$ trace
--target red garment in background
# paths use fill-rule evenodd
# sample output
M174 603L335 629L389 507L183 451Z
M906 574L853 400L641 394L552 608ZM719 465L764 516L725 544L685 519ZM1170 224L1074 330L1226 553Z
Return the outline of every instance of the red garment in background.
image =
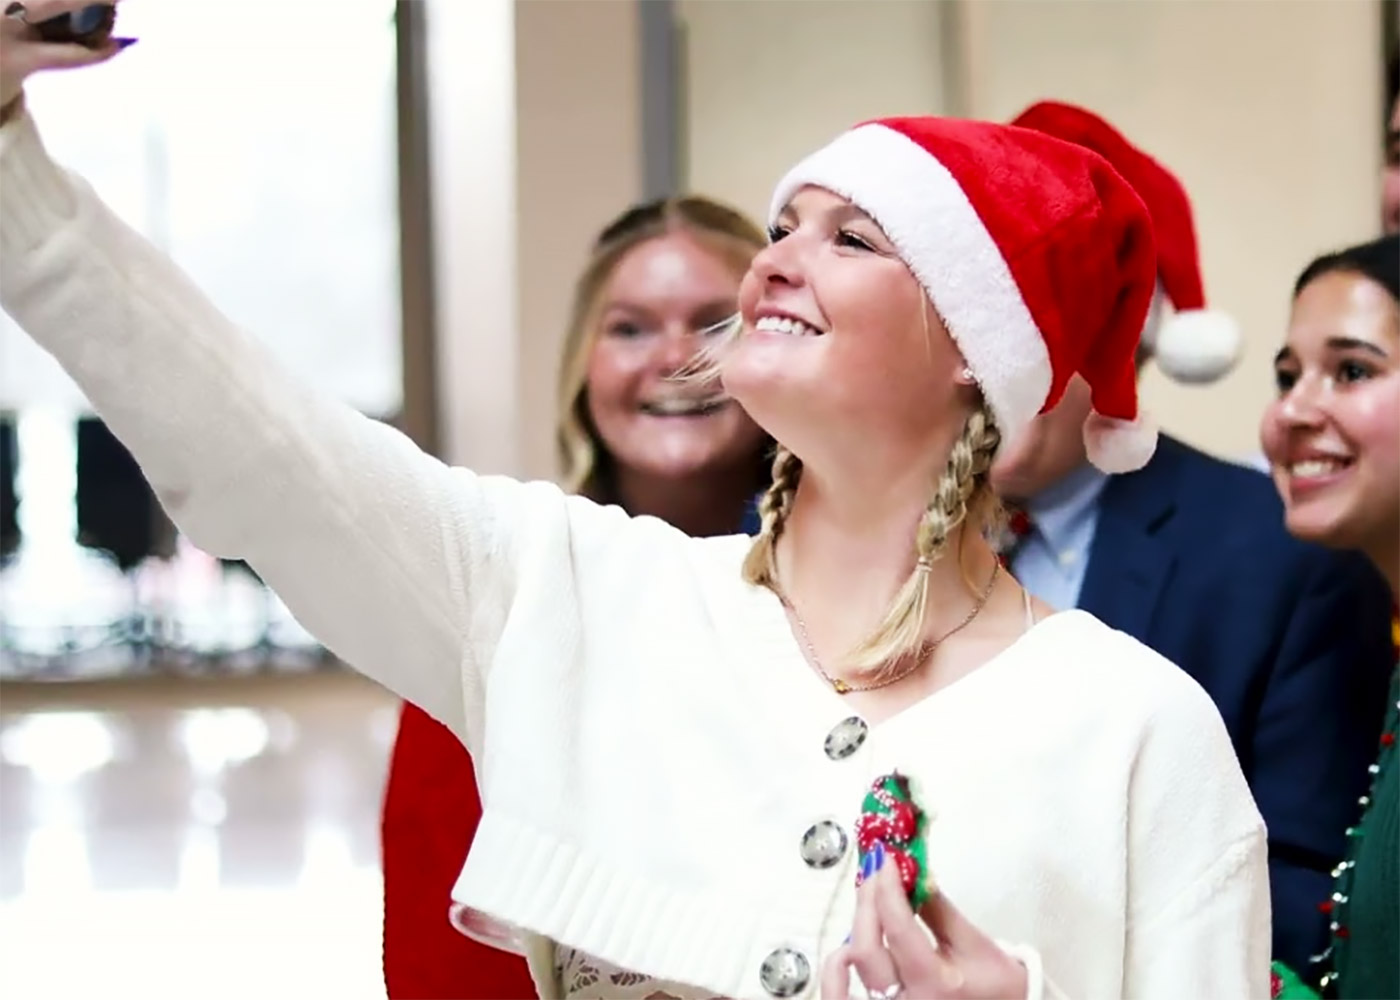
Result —
M456 930L449 921L450 896L483 812L470 757L454 733L417 708L405 703L390 764L381 820L381 845L384 882L384 973L389 1000L531 1000L537 995L523 958L476 942Z

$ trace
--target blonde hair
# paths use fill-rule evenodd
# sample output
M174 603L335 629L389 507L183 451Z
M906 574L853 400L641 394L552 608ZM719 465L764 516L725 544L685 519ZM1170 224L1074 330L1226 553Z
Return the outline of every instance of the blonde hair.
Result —
M603 502L611 501L605 479L607 452L589 417L587 399L587 373L603 305L602 294L619 263L633 249L653 239L679 232L688 233L741 275L767 241L765 232L740 212L708 198L693 195L669 198L634 206L605 227L593 245L589 261L575 285L572 308L564 344L557 389L556 449L564 488Z
M898 592L883 620L848 656L847 666L870 671L877 680L923 648L928 598L928 572L933 562L945 554L951 539L964 524L983 532L996 524L1002 510L989 482L990 469L1001 438L990 409L984 403L971 414L954 445L914 536L914 569ZM772 467L772 483L760 502L761 529L743 564L743 576L748 582L779 591L776 562L776 544L791 509L803 464L792 452L779 444Z

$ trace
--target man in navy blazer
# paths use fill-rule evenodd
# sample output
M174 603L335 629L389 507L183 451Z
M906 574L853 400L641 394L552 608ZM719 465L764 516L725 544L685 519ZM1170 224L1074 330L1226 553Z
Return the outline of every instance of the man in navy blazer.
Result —
M1323 906L1332 891L1331 869L1339 862L1374 760L1394 658L1389 591L1364 559L1299 542L1285 532L1281 502L1267 476L1163 436L1151 461L1140 471L1107 477L1086 463L1081 427L1090 408L1088 387L1077 379L1054 410L1039 417L1026 437L997 461L992 477L999 494L1023 508L1031 526L1007 554L1012 573L1032 592L1055 607L1080 607L1157 650L1200 682L1219 709L1268 830L1275 957L1300 970L1326 945L1327 921ZM1152 358L1169 377L1202 385L1228 373L1238 356L1238 334L1223 316L1206 311L1189 202L1177 179L1096 116L1080 108L1047 102L1034 106L1014 122L1100 151L1138 191L1152 216L1159 243L1159 296L1144 332L1140 364ZM1161 319L1169 301L1176 315Z

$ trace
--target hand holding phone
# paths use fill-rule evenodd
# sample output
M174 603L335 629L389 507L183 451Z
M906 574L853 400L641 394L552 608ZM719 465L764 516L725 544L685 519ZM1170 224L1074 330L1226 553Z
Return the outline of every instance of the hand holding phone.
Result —
M75 43L94 49L104 44L110 37L115 24L116 13L114 4L95 3L72 12L62 14L34 24L33 28L43 41L58 43Z
M113 38L117 0L100 3L86 3L81 0L12 0L0 7L0 125L10 121L19 107L24 83L31 75L48 70L75 69L106 62L135 42L135 38Z

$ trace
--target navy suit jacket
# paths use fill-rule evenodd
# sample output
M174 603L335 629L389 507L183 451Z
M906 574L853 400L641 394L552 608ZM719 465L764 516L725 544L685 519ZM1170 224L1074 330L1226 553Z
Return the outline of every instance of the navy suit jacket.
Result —
M1164 436L1152 461L1139 472L1111 477L1104 489L1078 606L1133 636L1185 669L1215 699L1269 832L1274 957L1301 971L1326 942L1326 919L1318 905L1332 893L1330 872L1345 851L1345 829L1356 820L1376 751L1394 658L1390 632L1391 598L1378 573L1363 559L1295 541L1284 529L1282 505L1271 482L1259 472L1224 462Z

